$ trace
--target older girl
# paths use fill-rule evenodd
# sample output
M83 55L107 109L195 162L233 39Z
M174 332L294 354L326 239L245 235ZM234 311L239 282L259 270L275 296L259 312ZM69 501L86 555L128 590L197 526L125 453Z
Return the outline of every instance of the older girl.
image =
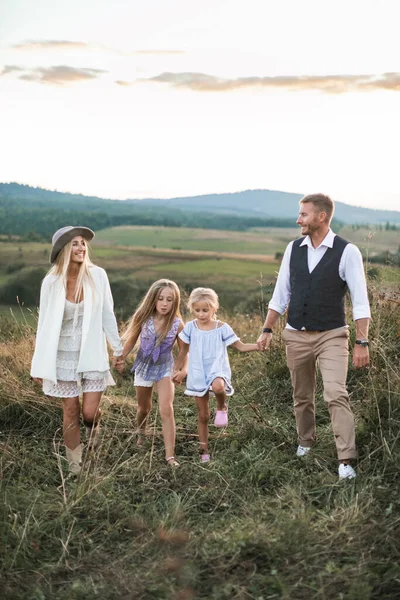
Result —
M134 379L134 384L136 388L137 408L137 423L139 431L138 445L142 444L147 420L152 404L153 387L157 389L164 441L166 462L171 466L179 466L174 456L175 438L175 426L173 406L174 394L174 385L172 381L172 377L174 362L172 354L172 349L176 341L181 348L183 344L177 335L183 330L183 324L180 313L180 291L175 282L167 279L162 279L153 283L133 316L123 337L126 341L123 350L124 358L131 352L139 338L139 347L132 370L135 374ZM181 372L176 376L175 381L180 383L186 375L186 359L183 359Z
M80 434L80 391L83 395L82 413L88 436L93 447L97 439L101 396L108 385L115 385L110 373L106 337L114 352L114 356L122 358L122 347L113 310L113 301L107 276L104 270L90 262L88 243L94 236L94 232L87 227L67 226L60 229L53 235L50 262L53 266L43 281L41 289L38 326L35 349L31 369L31 375L37 383L42 383L45 395L62 398L63 414L63 432L67 458L71 473L77 474L81 471L82 449Z

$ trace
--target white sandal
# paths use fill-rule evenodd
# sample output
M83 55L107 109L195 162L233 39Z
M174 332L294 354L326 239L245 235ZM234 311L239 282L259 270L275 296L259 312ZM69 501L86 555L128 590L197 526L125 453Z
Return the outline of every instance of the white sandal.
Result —
M166 458L166 462L172 467L176 467L180 466L178 462L176 461L174 456L169 456L171 457Z

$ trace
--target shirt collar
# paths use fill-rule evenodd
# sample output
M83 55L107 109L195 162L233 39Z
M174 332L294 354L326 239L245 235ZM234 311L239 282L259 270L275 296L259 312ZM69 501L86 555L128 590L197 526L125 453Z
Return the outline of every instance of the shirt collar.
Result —
M319 246L316 248L313 247L310 237L307 235L300 245L301 246L307 245L310 248L314 249L314 250L323 246L331 248L333 247L334 240L335 234L330 228L326 236Z

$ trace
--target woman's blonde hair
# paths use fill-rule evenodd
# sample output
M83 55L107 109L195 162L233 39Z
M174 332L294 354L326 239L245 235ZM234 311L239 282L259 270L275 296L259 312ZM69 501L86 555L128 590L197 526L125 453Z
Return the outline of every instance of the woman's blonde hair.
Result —
M170 288L173 293L174 300L171 311L166 315L166 319L157 338L156 345L159 345L165 338L172 326L173 322L176 317L182 318L180 312L180 292L179 288L175 282L167 279L160 279L152 284L148 291L128 323L127 328L122 337L123 341L137 340L139 336L142 326L149 318L155 314L156 306L161 290L166 287Z
M193 290L192 291L187 302L187 306L191 312L194 303L201 301L205 301L214 311L216 313L219 307L219 301L217 293L211 288L206 288L200 287Z
M55 261L48 273L49 275L53 275L61 277L65 288L67 287L67 274L70 263L72 249L74 240L70 240L61 250L57 256ZM93 266L89 256L89 245L87 240L85 238L86 250L84 260L80 265L75 291L75 302L78 303L81 298L83 290L83 284L86 278L94 291L94 284L88 267Z

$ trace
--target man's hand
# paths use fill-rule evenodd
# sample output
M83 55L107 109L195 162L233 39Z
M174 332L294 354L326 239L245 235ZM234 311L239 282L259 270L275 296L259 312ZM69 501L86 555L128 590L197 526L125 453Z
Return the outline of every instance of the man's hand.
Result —
M271 342L272 337L272 333L262 333L259 337L257 341L257 344L262 351L264 351L268 349Z
M353 352L353 366L356 368L360 368L368 366L370 358L369 355L369 347L363 347L359 344L355 344Z

